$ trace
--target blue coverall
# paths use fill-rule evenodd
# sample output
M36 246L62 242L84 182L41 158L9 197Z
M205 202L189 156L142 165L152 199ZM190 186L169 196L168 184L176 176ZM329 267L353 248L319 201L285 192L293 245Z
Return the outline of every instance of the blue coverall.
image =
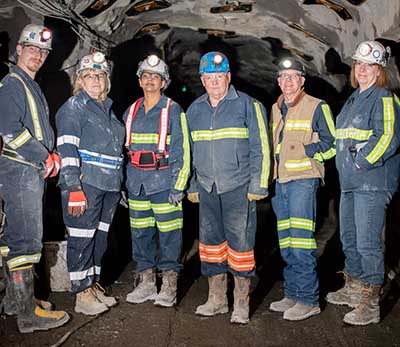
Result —
M124 128L111 109L112 99L106 98L102 105L88 95L85 91L81 90L78 94L70 98L59 110L56 116L57 136L57 148L60 154L62 162L59 183L61 190L64 221L68 230L67 251L67 265L70 276L72 293L78 293L91 286L93 282L99 280L101 269L101 260L107 246L107 235L116 208L120 199L120 191L122 179ZM83 216L75 217L68 214L69 192L82 189L87 199L88 206Z
M181 270L180 256L182 245L182 233L183 221L182 206L180 202L176 207L168 202L169 195L182 193L186 186L190 170L190 151L186 117L180 106L172 101L169 112L168 133L166 144L166 150L169 156L168 161L169 168L146 170L128 164L126 185L129 197L130 219L133 256L136 262L136 271L141 272L151 268L156 268L162 271L172 270L177 271ZM157 152L160 122L160 111L167 106L167 97L163 94L158 103L145 113L142 99L128 135L132 137L128 150L135 152L143 150ZM158 258L155 236L158 229L159 235L159 253ZM130 107L124 114L124 121L126 122Z
M261 104L246 94L238 91L231 85L225 98L214 108L210 105L207 93L196 99L190 106L187 113L193 156L193 177L189 191L199 192L200 202L200 243L199 248L203 275L212 276L230 271L233 275L245 277L253 276L255 272L254 248L256 228L256 202L247 200L247 193L266 195L270 168L268 135L266 125L266 111Z
M0 159L0 196L4 201L4 207L6 215L6 223L3 236L0 240L0 249L2 256L6 259L9 269L15 268L39 262L41 256L43 227L43 204L44 182L43 175L44 163L54 146L54 134L49 121L49 109L45 98L38 84L26 73L16 65L12 70L0 83L0 106L1 110L0 133L4 142L4 147Z
M367 284L382 285L384 278L384 260L381 234L385 219L385 210L398 186L400 171L400 155L398 151L400 143L400 100L387 89L372 86L362 92L358 89L354 91L343 107L337 119L337 150L336 165L338 169L341 189L340 212L340 233L345 255L345 272Z

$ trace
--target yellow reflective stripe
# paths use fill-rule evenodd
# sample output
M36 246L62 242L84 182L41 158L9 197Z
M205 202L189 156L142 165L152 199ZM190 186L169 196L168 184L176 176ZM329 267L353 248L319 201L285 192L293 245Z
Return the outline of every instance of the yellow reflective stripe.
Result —
M397 106L400 106L400 101L399 97L395 94L394 93L394 98L395 102L399 105Z
M277 223L277 227L278 231L280 231L285 230L290 228L290 219L285 219L287 220L278 220Z
M322 162L325 160L327 160L335 156L336 154L336 149L334 148L330 148L330 149L324 152L316 152L313 157L313 159L318 160L316 161Z
M149 201L138 200L128 199L129 208L133 210L139 211L143 211L150 210L151 208L151 202Z
M287 237L280 240L279 239L279 244L281 249L288 248L309 249L316 249L317 247L315 239L299 238Z
M158 221L157 224L157 226L160 232L167 232L172 231L177 229L181 229L183 226L183 220L182 218L178 218L173 220L162 222Z
M179 171L177 180L175 184L174 189L179 190L183 190L187 182L190 171L190 148L188 130L187 122L185 114L183 111L180 115L180 119L183 137L183 141L182 145L183 149L183 166Z
M4 246L0 247L0 255L3 257L7 257L9 252L9 250L8 246Z
M309 230L313 232L315 231L315 223L314 221L309 219L299 218L292 217L291 219L290 217L290 222L291 228L295 228L300 229Z
M353 139L362 141L364 140L368 140L371 135L372 135L373 131L371 130L363 130L355 128L343 128L341 129L336 129L336 139Z
M388 147L393 137L394 133L394 112L393 97L382 97L383 107L383 124L384 132L381 136L378 142L374 147L370 153L366 156L366 160L371 164L374 164L384 154Z
M132 218L131 216L130 221L130 225L132 228L143 229L141 228L154 227L155 225L155 219L154 217L138 218Z
M131 135L131 143L136 144L158 144L158 134L150 133L136 133L132 132ZM171 136L169 135L168 134L166 143L170 145L171 140Z
M11 73L10 76L12 76L16 78L23 84L26 94L31 114L33 123L34 129L35 138L40 141L41 140L43 140L43 136L42 131L40 124L38 112L35 100L34 99L32 94L23 80L20 76L14 73Z
M40 261L41 255L39 252L38 254L28 255L19 256L11 259L7 261L8 266L10 270L15 269L13 268L19 267L26 264L38 263Z
M279 143L276 148L275 154L279 154L280 153L281 145L280 143Z
M311 120L287 120L285 124L285 130L290 131L308 131L312 130L312 125Z
M182 211L182 205L175 206L171 204L167 203L163 203L157 204L153 203L152 202L151 207L155 214L166 214L178 211Z
M255 111L259 129L259 134L261 143L262 153L261 173L260 182L260 188L268 188L268 181L270 169L270 153L268 137L266 128L260 106L257 102L254 102Z
M284 162L285 168L289 171L300 171L312 169L311 162L307 157L306 159L298 160L288 160Z
M26 143L32 137L28 129L25 129L20 135L13 140L7 143L12 149L16 149L20 147Z
M270 122L269 126L272 132L275 132L277 127L277 124L279 123L275 122Z
M223 129L211 130L204 130L192 131L191 134L193 141L210 141L224 139L247 138L248 138L248 128L221 128Z
M323 104L321 107L327 124L330 132L333 137L335 137L335 134L336 132L334 123L330 108L327 104Z
M0 88L4 86L4 84L0 82Z

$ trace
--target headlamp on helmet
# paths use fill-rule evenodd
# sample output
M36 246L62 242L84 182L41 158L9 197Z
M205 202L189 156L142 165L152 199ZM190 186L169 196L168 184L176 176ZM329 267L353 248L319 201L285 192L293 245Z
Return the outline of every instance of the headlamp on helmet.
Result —
M140 62L138 68L136 75L140 78L145 71L150 72L156 73L160 75L162 79L166 81L166 86L165 84L164 91L170 83L170 79L168 67L166 63L156 55L152 54L154 55L149 55L146 59Z
M30 44L44 49L51 50L52 38L52 34L51 30L41 25L34 24L30 24L25 26L20 35L18 42L18 44Z
M371 64L377 64L385 67L390 57L391 53L390 47L385 47L380 43L376 41L364 41L358 45L355 51L352 56L352 60L357 60Z
M301 76L305 76L305 67L298 61L290 57L289 57L281 60L278 65L278 76L280 75L283 70L295 70L299 71Z
M43 42L45 42L51 39L52 37L52 33L49 29L45 28L45 29L41 31L40 35L42 43Z
M203 55L200 60L199 69L199 74L201 75L204 73L215 73L219 72L226 73L230 71L229 62L227 58L223 53L217 52L210 52Z
M92 54L82 57L79 63L79 66L77 70L77 74L86 69L92 69L104 71L108 76L110 73L110 68L105 56L102 52L95 51Z

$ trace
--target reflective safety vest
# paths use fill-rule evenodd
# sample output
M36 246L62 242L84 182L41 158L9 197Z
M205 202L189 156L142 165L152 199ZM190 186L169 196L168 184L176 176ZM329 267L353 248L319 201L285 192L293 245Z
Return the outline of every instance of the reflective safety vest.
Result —
M157 152L145 150L137 151L129 151L130 161L133 167L145 170L150 170L165 169L169 167L168 160L169 155L166 150L166 146L168 131L169 113L170 111L171 99L167 97L167 103L166 107L162 108L160 112L160 124L158 134L158 139ZM139 98L130 108L128 114L126 122L126 141L125 145L128 149L132 142L132 134L133 122L143 98Z
M273 179L278 179L280 183L288 182L296 179L313 178L324 178L324 167L322 163L317 160L308 157L305 152L304 145L319 142L319 137L318 133L313 131L312 126L313 117L317 107L321 100L304 93L300 100L294 105L289 107L284 121L277 101L272 108L272 115L271 120L274 164L273 171ZM278 164L276 156L279 155L279 162ZM282 136L279 135L283 132Z

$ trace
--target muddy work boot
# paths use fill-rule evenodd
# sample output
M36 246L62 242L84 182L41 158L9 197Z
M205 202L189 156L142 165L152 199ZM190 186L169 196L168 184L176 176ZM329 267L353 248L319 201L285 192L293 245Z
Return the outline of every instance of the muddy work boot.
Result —
M319 306L307 305L297 302L294 306L285 311L284 312L283 319L289 320L292 321L296 321L303 320L314 315L316 315L320 313L320 308Z
M328 303L339 305L346 305L350 307L354 308L360 303L361 299L361 294L363 285L361 281L344 273L345 279L345 283L344 287L335 292L331 292L327 294L326 299Z
M155 300L154 304L158 306L167 307L171 307L176 304L177 298L176 300L177 286L177 279L178 275L176 271L171 270L167 271L162 271L162 284L161 289Z
M132 292L127 295L126 300L127 302L136 304L145 302L149 300L155 300L157 295L156 281L155 272L151 268L146 270L139 273L138 275L139 283Z
M96 315L104 312L108 310L108 307L98 299L95 292L92 287L90 287L85 290L76 294L75 312L80 313L87 315Z
M272 302L269 307L269 310L276 312L284 312L289 309L293 307L296 303L296 301L292 299L286 297L279 301Z
M98 300L99 301L104 304L108 307L112 307L116 305L117 305L117 301L114 297L108 296L106 296L106 290L97 282L95 282L92 286L93 292L94 294Z
M379 323L380 319L379 301L379 297L381 289L381 285L376 285L364 284L362 291L362 296L361 300L359 304L354 310L350 312L345 315L343 321L348 324L361 326L366 325L373 323Z
M234 276L235 287L234 290L234 309L230 321L231 323L246 324L249 322L249 296L250 282L250 278L246 277L242 277Z
M209 288L208 300L205 304L198 306L195 313L199 315L206 316L215 316L213 315L228 313L229 311L228 302L226 294L227 290L227 273L216 275L208 278Z
M47 330L61 326L69 321L69 315L63 311L48 311L36 305L33 294L34 292L34 283L32 266L24 268L21 268L10 271L10 283L17 307L17 322L18 328L21 333L29 333L38 330Z

